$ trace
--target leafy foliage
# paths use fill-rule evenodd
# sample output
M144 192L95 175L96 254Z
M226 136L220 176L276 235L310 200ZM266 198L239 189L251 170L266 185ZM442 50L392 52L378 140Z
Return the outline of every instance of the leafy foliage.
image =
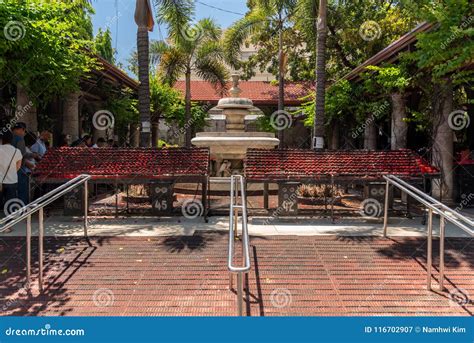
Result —
M346 80L341 81L336 83L328 89L325 100L326 114L326 121L329 123L334 120L338 120L343 119L347 112L354 109L356 102L354 99L353 94L354 90L352 85ZM315 95L313 93L303 98L307 101L303 105L303 113L306 115L305 126L313 126L314 122L315 106Z
M429 69L434 80L441 80L447 77L451 77L455 85L473 81L474 79L474 70L467 67L474 62L473 52L474 50L474 3L469 0L445 0L441 1L433 1L428 5L418 7L417 11L420 17L429 22L436 23L436 29L418 36L417 50L409 56L410 60L415 61L420 69Z
M104 32L100 27L94 40L95 44L95 48L98 54L109 62L115 65L115 51L112 46L112 38L111 33L108 27Z
M20 2L16 0L5 0L0 3L0 27L4 28L8 25L16 25L19 34L18 39L0 39L0 81L5 84L13 84L20 83L30 94L36 103L49 99L56 95L63 95L78 89L79 79L88 73L92 68L96 67L95 59L87 51L93 48L92 39L92 25L90 16L94 11L87 0L55 1L33 0L26 2Z

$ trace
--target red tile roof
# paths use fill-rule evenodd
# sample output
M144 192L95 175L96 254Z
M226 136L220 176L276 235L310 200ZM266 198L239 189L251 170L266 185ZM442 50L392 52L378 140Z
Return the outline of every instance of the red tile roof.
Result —
M250 179L257 179L261 180L270 178L277 180L315 178L319 178L332 175L341 177L378 178L385 174L390 174L413 177L438 174L438 170L430 165L412 150L381 151L368 151L364 150L346 151L329 151L319 152L308 150L298 150L294 149L278 150L248 149L245 166L245 176Z
M240 81L239 87L242 91L241 96L252 100L255 105L278 105L278 85L275 85L270 82L260 81ZM191 81L191 93L193 101L208 102L217 104L218 100L229 95L227 92L223 95L213 87L211 83L204 81ZM302 104L301 98L309 94L315 88L309 82L287 82L285 85L285 105L296 106ZM173 87L184 94L185 90L185 81L178 81ZM228 83L227 90L232 87L231 83Z
M208 174L209 160L209 150L204 148L194 148L190 149L182 148L156 149L124 148L89 148L66 147L50 149L38 165L35 171L35 176L42 181L57 179L71 179L81 174L90 174L93 179L130 179L139 178L156 179L174 177L204 176Z

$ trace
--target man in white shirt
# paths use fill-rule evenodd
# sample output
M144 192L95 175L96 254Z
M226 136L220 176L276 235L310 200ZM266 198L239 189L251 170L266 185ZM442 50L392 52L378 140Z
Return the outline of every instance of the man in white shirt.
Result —
M12 139L12 135L10 131L5 132L0 132L2 143L0 146L0 179L2 186L2 192L0 200L3 200L2 208L3 208L3 204L12 199L17 198L18 175L17 172L21 168L22 160L22 155L20 150L11 145Z

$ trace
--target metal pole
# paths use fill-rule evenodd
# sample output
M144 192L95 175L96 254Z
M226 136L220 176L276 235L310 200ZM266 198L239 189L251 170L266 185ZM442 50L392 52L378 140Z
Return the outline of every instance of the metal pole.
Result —
M384 215L383 233L384 237L387 237L388 221L388 210L389 198L389 194L390 184L388 180L387 180L386 184L385 193Z
M231 175L231 190L230 195L231 193L230 206L230 210L229 215L230 213L229 220L230 220L229 224L229 230L232 230L234 227L234 222L233 224L234 218L234 214L232 210L233 210L235 195L234 186L235 188L235 183ZM229 273L229 289L232 290L233 288L233 273ZM231 239L235 242L236 233L234 228L234 232Z
M85 181L84 186L84 236L87 237L88 235L88 181Z
M445 259L445 219L442 215L440 218L440 267L439 288L442 292L444 289Z
M427 236L428 234L427 240L428 238L427 247L427 290L431 291L432 290L431 286L432 268L432 242L433 214L433 210L430 208L428 212L428 231Z
M264 202L263 201L264 207L264 209L267 210L269 209L269 186L268 182L265 181L264 184L263 194L263 198Z
M238 209L234 209L234 241L238 239Z
M26 270L27 284L27 288L30 288L31 267L31 216L30 214L27 218L26 239L27 240L26 245L26 257L27 263Z
M238 237L238 210L236 207L234 210L234 239L235 241ZM234 201L231 203L234 205L238 205L238 194L239 194L237 178L234 179L235 184L234 185L235 194Z
M115 185L115 208L116 206L115 211L115 217L118 218L118 213L119 209L118 211L119 196L118 192L119 192L118 188L118 184L116 180Z
M41 208L39 209L38 218L39 222L38 241L39 268L38 283L39 288L40 292L43 292L43 255L44 249L43 245L44 237L44 210L45 209Z
M237 275L237 293L238 311L238 315L241 316L243 315L243 279L242 274L240 271Z
M334 175L331 175L331 190L332 194L331 211L331 219L332 223L335 223L334 212L335 193L334 188L335 187L334 180Z

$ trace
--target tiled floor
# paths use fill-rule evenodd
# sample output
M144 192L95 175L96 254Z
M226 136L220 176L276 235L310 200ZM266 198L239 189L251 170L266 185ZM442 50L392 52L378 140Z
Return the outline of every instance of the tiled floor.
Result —
M0 315L108 315L155 316L168 315L189 316L236 315L236 296L229 288L229 275L227 271L227 234L220 232L196 232L192 237L107 237L91 239L90 244L79 238L47 238L45 252L45 293L40 295L36 284L37 266L36 244L33 245L34 284L30 295L21 287L25 280L25 255L24 238L6 238L0 241ZM246 283L246 314L253 316L298 315L472 315L474 309L474 240L449 238L446 244L447 292L436 292L437 267L434 269L433 292L426 291L426 242L424 238L407 238L385 239L373 237L298 236L274 236L270 237L251 237L252 268ZM434 246L434 263L438 266L438 249L436 240Z

